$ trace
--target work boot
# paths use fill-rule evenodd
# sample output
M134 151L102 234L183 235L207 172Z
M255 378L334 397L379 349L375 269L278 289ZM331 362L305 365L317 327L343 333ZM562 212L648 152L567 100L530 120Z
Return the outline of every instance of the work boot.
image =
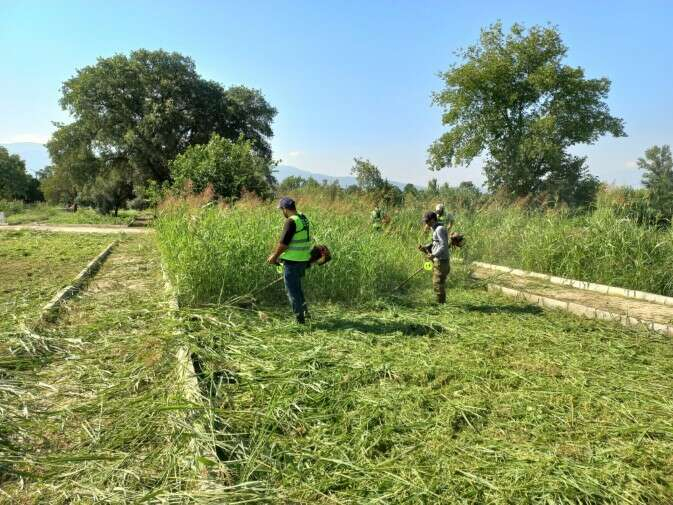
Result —
M299 314L297 315L296 316L296 322L299 324L305 324L305 315L303 314Z

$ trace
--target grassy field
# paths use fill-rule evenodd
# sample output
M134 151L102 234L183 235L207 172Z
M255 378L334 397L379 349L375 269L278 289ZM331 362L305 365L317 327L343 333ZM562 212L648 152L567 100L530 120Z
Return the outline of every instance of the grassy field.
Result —
M673 344L661 335L529 306L487 292L455 261L445 308L432 305L429 274L423 272L402 291L390 291L422 262L412 247L423 238L410 212L385 233L372 235L366 216L344 215L324 207L309 208L320 242L328 242L336 256L331 264L309 271L305 281L312 317L306 326L293 323L280 283L252 297L246 295L279 275L263 261L283 222L277 210L250 203L234 211L178 204L165 207L156 234L125 239L84 293L71 301L60 323L40 329L38 337L47 344L35 352L34 364L0 376L5 416L0 436L0 502L11 503L258 503L541 504L653 504L673 502ZM177 371L176 349L187 346L196 370L201 402L190 398ZM159 268L160 259L179 292L182 308L171 315Z
M90 208L81 208L76 212L70 212L63 210L63 208L46 204L14 205L4 208L0 201L0 211L5 211L7 223L12 224L106 224L126 225L137 213L137 211L131 210L120 210L118 216L111 215L103 215Z
M0 489L19 453L22 457L26 455L14 444L19 440L25 441L31 433L24 424L33 412L26 409L25 400L27 394L22 376L33 377L34 370L48 356L65 344L63 340L49 338L31 331L34 326L41 307L49 301L59 288L69 283L81 269L107 245L114 239L104 235L94 236L2 231L0 235Z
M307 205L318 235L334 249L335 261L305 277L314 320L306 327L291 325L280 285L260 294L254 310L227 308L228 302L277 276L262 265L282 221L272 208L253 206L236 210L169 207L157 225L159 245L184 304L185 334L202 363L202 386L212 403L219 455L231 472L232 486L255 482L264 488L255 497L281 503L665 503L673 500L673 409L671 381L673 347L665 337L527 306L485 293L481 286L468 282L465 269L454 270L448 306L439 308L431 304L429 278L420 278L401 293L391 294L391 288L421 262L413 246L420 241L418 213L406 210L396 215L388 232L373 235L365 214L343 214ZM490 228L462 221L465 229L480 230L495 239L495 213Z
M166 309L166 295L153 244L149 241L132 237L120 243L85 292L71 301L58 324L38 328L39 337L45 345L21 356L25 362L26 354L33 358L33 366L13 371L9 383L17 394L9 399L30 415L14 417L15 430L7 436L8 444L0 444L0 464L7 467L0 475L0 502L12 503L137 503L144 498L152 502L151 492L168 493L175 497L189 489L191 481L199 477L192 472L193 459L181 457L181 450L188 447L190 438L180 388L176 387L174 342L175 321Z
M0 333L11 331L19 322L36 316L43 305L62 287L67 285L69 281L114 238L106 235L98 236L57 234L53 233L35 233L19 231L1 231L0 236L0 261L2 276L0 284Z
M215 410L219 452L231 472L232 483L259 482L265 489L257 496L278 503L547 503L667 503L673 501L673 387L671 383L673 346L663 337L510 302L463 283L465 272L454 272L446 308L431 307L427 302L428 288L417 287L404 298L383 300L356 308L314 303L314 321L306 327L288 325L287 311L264 306L259 313L210 309L185 310L193 347L204 362L203 382Z

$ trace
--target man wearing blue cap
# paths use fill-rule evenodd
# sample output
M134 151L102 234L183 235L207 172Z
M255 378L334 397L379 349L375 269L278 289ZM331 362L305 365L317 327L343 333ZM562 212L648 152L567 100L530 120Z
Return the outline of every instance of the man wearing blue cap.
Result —
M278 208L281 209L286 220L280 240L274 251L267 259L267 263L277 265L282 261L284 268L284 281L289 300L294 314L298 323L304 324L307 313L307 309L301 284L301 280L309 263L311 246L310 245L309 222L305 215L297 212L295 201L288 197L284 197L280 200Z

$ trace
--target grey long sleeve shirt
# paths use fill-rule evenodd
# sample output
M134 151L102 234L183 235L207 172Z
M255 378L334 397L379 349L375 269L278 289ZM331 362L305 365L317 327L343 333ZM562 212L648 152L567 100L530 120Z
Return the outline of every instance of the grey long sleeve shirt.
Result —
M450 247L449 243L448 232L442 223L436 223L433 227L432 242L426 245L426 248L430 253L434 259L443 260L448 260L450 256Z

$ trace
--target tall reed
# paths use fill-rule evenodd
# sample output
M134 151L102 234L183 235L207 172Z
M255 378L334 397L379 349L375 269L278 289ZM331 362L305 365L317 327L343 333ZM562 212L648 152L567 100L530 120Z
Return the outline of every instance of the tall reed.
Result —
M223 302L233 297L246 294L265 285L280 275L264 261L277 242L283 225L283 217L274 206L265 204L243 206L234 208L210 207L202 208L183 202L174 202L163 208L156 223L158 242L167 269L183 303L194 304ZM366 214L348 214L309 207L305 211L312 224L312 237L316 243L324 243L332 250L333 260L325 266L310 268L306 275L306 289L310 298L344 302L355 302L388 293L422 264L422 257L415 249L416 241L415 236L373 232Z

